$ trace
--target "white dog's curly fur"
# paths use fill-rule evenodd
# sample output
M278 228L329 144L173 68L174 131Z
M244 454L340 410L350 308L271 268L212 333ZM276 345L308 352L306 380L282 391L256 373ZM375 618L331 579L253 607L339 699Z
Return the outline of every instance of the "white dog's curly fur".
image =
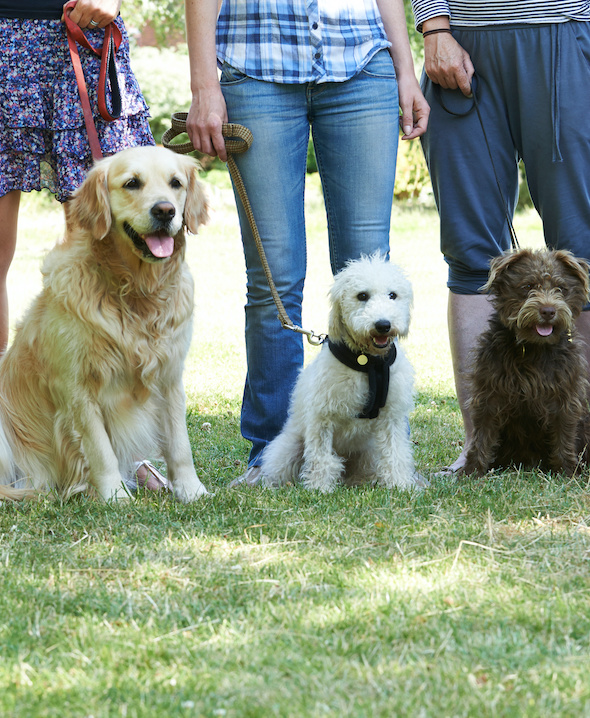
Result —
M413 370L403 350L396 342L397 357L390 368L389 390L386 402L376 418L359 418L368 399L369 387L367 374L348 367L336 358L326 342L319 355L300 374L292 396L289 416L281 433L267 446L262 459L262 486L280 486L292 481L301 481L306 488L332 492L339 482L354 483L373 480L386 487L407 489L424 482L414 472L413 452L408 430L408 416L413 406ZM329 335L331 341L343 344L354 353L380 357L388 356L393 341L408 334L412 301L412 286L399 267L377 255L350 262L335 278L330 294L331 305Z

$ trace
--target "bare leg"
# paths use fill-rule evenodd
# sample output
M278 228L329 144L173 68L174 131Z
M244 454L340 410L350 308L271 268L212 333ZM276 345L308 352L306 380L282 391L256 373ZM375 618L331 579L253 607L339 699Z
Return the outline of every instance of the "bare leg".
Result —
M492 312L492 307L487 295L461 295L450 292L448 303L448 318L449 338L454 374L456 392L463 420L465 435L464 447L458 458L448 467L452 472L462 468L465 462L465 455L473 438L473 424L468 410L470 355L480 334L487 329L489 319ZM590 338L590 320L588 324Z
M9 313L7 289L6 283L8 271L14 255L17 237L18 213L21 194L19 190L13 190L0 198L0 357L5 353L8 341L9 325Z

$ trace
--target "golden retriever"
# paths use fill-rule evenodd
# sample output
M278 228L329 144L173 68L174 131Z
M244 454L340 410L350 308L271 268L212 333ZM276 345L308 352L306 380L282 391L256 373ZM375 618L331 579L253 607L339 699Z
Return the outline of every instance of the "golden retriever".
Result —
M183 364L191 340L193 305L193 282L185 260L185 229L194 234L207 217L207 206L195 160L158 147L134 147L97 162L66 207L66 238L49 252L43 266L43 288L17 329L15 339L0 364L0 497L17 499L40 490L54 489L63 496L86 490L106 500L128 497L122 483L137 459L157 453L165 459L174 496L185 503L207 493L194 468L186 424L185 396L182 383Z

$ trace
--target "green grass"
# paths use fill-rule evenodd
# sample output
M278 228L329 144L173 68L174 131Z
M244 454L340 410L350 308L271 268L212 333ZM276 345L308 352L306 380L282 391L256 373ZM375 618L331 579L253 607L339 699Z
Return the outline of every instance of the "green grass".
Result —
M208 174L212 209L210 224L191 242L189 260L197 283L195 335L186 372L189 429L198 473L215 495L185 507L165 497L143 494L133 504L110 506L79 497L65 504L51 498L0 508L0 716L79 717L168 716L469 716L590 716L590 547L588 473L574 480L532 472L502 472L476 483L440 481L420 495L366 488L342 490L326 497L294 487L283 490L228 490L227 483L245 468L248 447L239 434L239 404L245 370L243 342L244 265L232 197L223 173ZM456 457L463 436L452 382L446 330L446 269L438 250L438 221L433 209L395 206L392 227L393 258L408 270L416 292L413 325L406 346L417 373L417 397L412 422L418 468L426 474ZM23 203L18 252L11 274L12 313L16 320L38 289L40 258L61 231L59 210L28 196ZM315 176L308 185L309 266L304 325L325 332L329 275L324 214ZM535 214L523 214L515 225L522 245L539 244L541 231Z

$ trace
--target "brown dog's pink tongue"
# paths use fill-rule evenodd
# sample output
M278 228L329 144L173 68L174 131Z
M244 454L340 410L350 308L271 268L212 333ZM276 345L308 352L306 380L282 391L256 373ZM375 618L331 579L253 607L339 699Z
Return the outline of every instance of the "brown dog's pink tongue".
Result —
M174 250L174 238L167 236L152 235L154 236L145 236L144 240L151 252L155 257L162 258L170 257Z
M537 333L542 336L550 336L553 331L553 327L550 325L537 325L536 328Z

